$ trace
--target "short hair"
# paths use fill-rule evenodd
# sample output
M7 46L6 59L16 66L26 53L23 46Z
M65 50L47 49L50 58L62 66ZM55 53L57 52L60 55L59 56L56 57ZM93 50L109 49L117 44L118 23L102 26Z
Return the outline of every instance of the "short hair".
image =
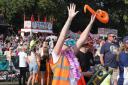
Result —
M114 35L116 34L111 32L107 34L107 38L110 34L114 34Z

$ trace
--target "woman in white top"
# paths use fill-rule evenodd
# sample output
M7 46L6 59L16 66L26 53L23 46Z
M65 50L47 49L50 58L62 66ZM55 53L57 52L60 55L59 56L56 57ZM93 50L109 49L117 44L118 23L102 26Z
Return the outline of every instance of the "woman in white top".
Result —
M35 81L35 77L37 72L38 72L38 66L37 62L36 49L34 48L31 52L29 56L28 55L29 63L29 69L30 75L28 80L27 85L29 85L31 80L32 80L32 85L34 85Z

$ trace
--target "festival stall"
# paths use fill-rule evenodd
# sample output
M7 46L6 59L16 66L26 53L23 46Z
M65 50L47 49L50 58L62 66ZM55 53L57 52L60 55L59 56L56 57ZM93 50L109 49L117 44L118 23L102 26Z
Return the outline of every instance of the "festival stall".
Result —
M24 21L24 27L25 28L21 29L21 35L23 38L25 33L29 33L31 37L33 34L34 33L39 33L50 34L54 33L52 31L52 23L48 22L32 21Z
M98 34L100 38L101 36L104 40L106 38L108 33L114 33L117 37L118 35L118 30L114 29L104 28L98 28Z

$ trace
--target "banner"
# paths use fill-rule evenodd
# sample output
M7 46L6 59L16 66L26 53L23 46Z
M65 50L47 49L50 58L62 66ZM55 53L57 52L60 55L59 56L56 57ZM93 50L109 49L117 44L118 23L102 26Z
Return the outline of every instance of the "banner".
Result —
M32 22L32 28L34 29L38 29L36 28L41 29L47 30L45 29L52 30L52 24L49 22L40 22L34 21L36 22Z
M24 21L24 28L27 29L31 29L31 21Z
M118 35L118 31L115 29L102 28L98 28L98 34L103 35L107 35L109 33L115 33L113 34Z
M28 21L24 21L24 28L27 29L35 29L48 30L52 30L52 23L48 22L40 22L36 21L34 22Z

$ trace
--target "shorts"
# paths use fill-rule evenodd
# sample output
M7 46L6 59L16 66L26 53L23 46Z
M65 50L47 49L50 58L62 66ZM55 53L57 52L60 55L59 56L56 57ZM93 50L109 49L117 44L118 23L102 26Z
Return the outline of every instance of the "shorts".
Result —
M31 63L30 62L29 67L30 74L34 73L34 74L38 72L38 64L36 63Z
M112 70L113 70L112 77L111 76L112 80L117 80L117 77L119 73L119 69L117 68L113 68L109 67L109 71Z
M46 60L41 60L40 63L40 71L46 71Z

